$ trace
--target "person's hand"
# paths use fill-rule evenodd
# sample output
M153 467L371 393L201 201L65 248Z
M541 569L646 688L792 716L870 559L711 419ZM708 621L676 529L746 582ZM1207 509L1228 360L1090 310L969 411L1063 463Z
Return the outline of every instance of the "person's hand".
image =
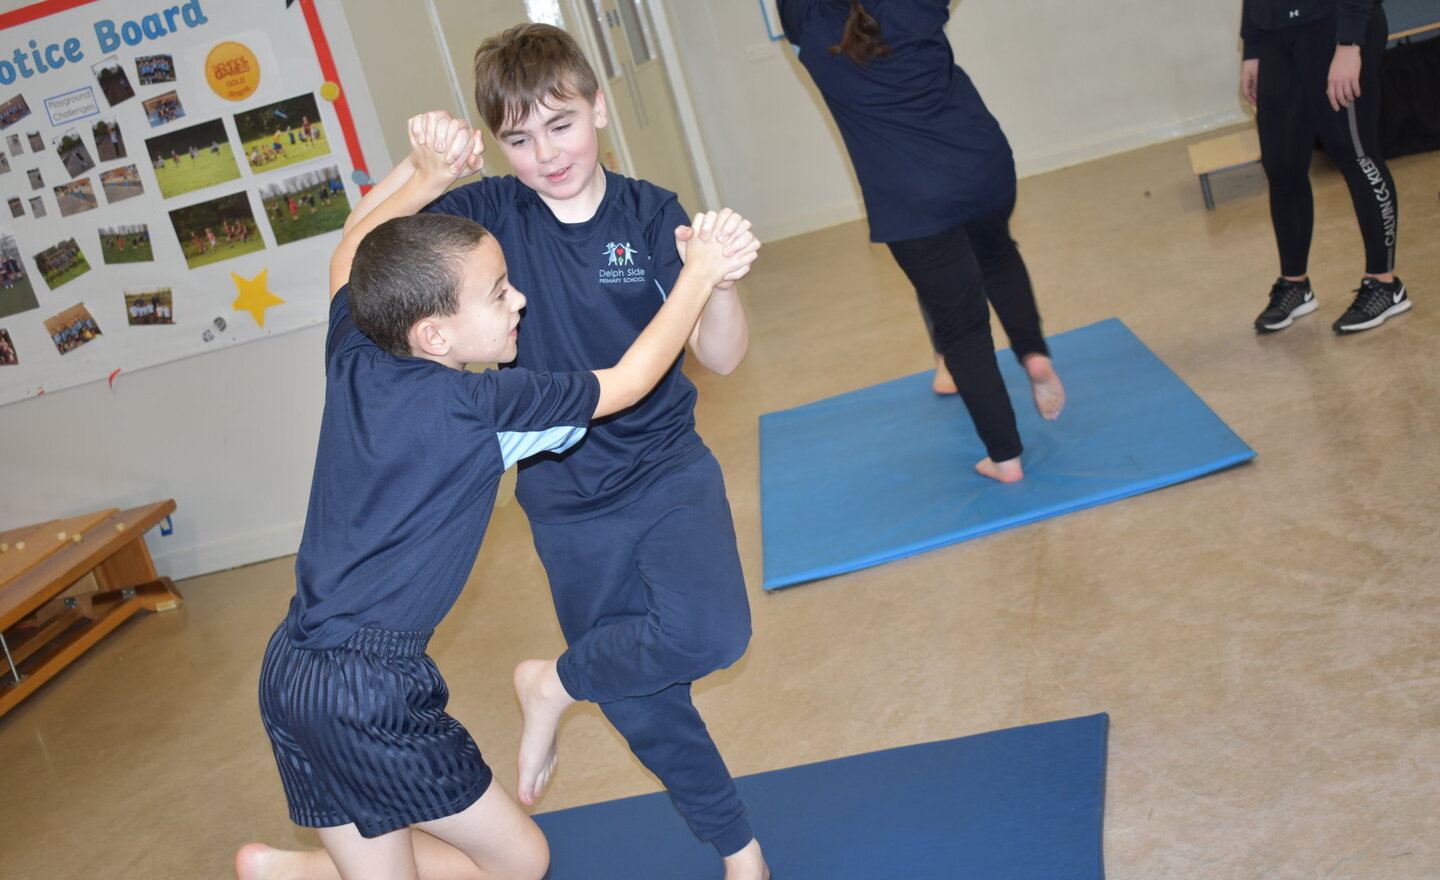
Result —
M1360 95L1361 52L1359 46L1337 46L1329 71L1327 86L1327 95L1332 108L1336 111L1350 107Z
M1257 103L1257 96L1259 58L1245 59L1242 63L1240 86L1243 97L1254 107Z
M472 131L465 120L452 118L446 111L433 111L410 118L408 129L411 151L409 159L420 175L444 184L483 168L483 139L478 131Z
M750 265L756 258L760 244L750 231L750 222L727 208L717 212L713 211L697 214L689 227L680 227L676 229L677 248L681 249L687 264L712 278L716 287L726 282L730 283L747 273Z
M753 234L750 221L727 208L719 212L710 212L696 215L696 221L713 218L713 237L722 247L722 257L732 261L715 287L719 289L731 289L736 281L747 274L759 250L761 243ZM689 226L676 227L675 234L677 250L682 261L687 260L687 244L701 234L701 227L698 222Z

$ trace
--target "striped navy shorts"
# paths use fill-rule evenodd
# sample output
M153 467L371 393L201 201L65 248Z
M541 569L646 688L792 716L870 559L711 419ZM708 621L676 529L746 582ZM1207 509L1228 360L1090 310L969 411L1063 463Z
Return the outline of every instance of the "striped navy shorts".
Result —
M362 837L373 837L413 824L457 814L479 800L493 778L475 743L459 722L445 713L449 690L425 650L431 631L395 631L365 627L333 649L302 649L292 646L283 622L270 640L263 662L260 685L260 715L270 738L293 822L305 827L330 827L354 823Z

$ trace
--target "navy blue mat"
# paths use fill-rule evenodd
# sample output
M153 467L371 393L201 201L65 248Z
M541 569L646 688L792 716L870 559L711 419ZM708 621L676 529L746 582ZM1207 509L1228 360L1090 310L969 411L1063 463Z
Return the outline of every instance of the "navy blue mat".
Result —
M959 398L933 394L929 371L760 417L760 470L765 589L775 589L869 567L991 533L1157 489L1246 461L1256 454L1117 318L1049 338L1053 359L1067 389L1067 405L1059 420L1047 423L1035 412L1026 376L1007 350L998 357L1024 443L1025 480L1007 486L976 475L971 466L986 455Z
M883 751L743 777L736 783L777 880L1103 880L1102 824L1109 715L1101 714ZM719 877L720 865L713 849L696 841L663 792L537 815L536 819L548 837L553 857L549 880L659 880Z

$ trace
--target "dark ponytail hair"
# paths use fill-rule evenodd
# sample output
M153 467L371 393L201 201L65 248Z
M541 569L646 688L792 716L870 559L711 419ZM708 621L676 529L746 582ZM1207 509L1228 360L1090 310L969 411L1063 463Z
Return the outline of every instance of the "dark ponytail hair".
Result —
M844 54L857 64L866 65L878 56L888 56L892 53L889 45L882 39L880 24L864 7L858 0L851 0L851 8L840 43L829 47L830 54Z

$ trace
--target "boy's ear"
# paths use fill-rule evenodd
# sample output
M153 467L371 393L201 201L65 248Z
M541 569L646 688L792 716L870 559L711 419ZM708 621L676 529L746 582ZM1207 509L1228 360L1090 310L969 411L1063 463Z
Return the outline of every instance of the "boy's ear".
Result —
M444 329L438 320L432 317L428 317L416 322L411 328L409 335L409 342L412 351L435 357L443 357L448 353L450 345Z
M594 122L597 129L606 127L608 124L608 109L603 89L597 89L594 108Z

